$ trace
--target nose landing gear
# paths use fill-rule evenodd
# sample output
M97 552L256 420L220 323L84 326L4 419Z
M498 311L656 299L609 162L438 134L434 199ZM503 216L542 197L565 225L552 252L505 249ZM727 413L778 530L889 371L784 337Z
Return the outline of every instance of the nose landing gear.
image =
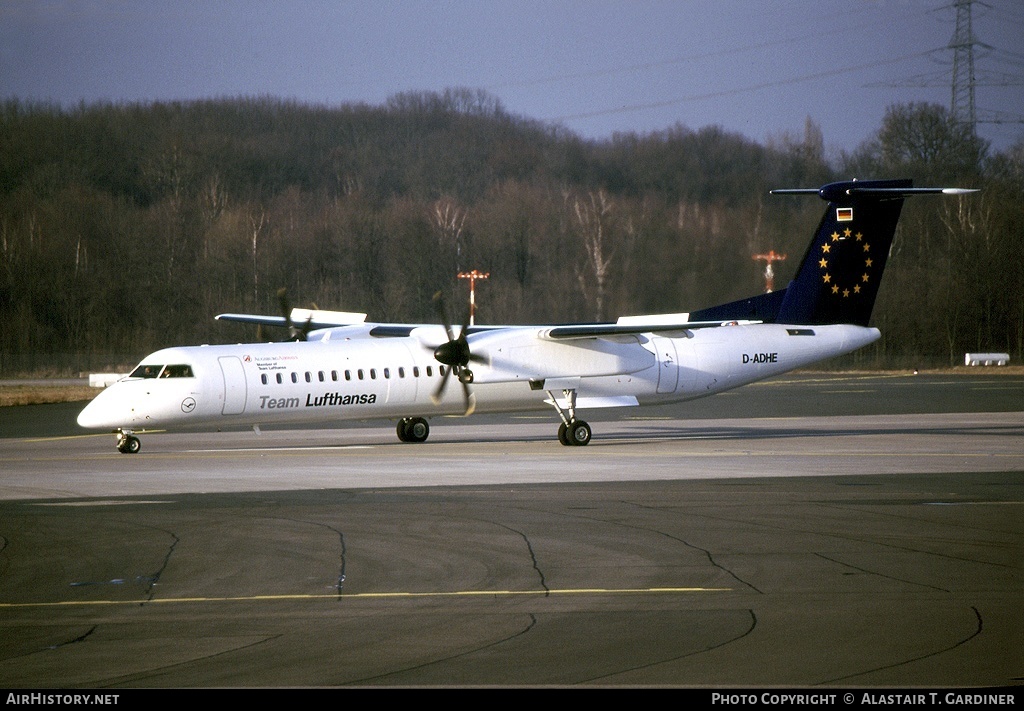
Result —
M138 437L134 436L131 430L117 430L117 448L119 452L127 454L134 454L139 452L141 448L141 443Z
M412 418L404 418L398 422L397 429L397 434L400 441L405 442L417 443L426 441L429 434L429 426L426 420L421 417L414 417Z

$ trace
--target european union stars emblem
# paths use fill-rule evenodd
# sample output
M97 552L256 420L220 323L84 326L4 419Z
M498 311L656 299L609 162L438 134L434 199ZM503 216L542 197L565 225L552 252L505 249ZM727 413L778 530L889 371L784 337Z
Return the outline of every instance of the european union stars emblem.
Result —
M865 290L873 278L872 269L874 262L870 242L866 236L853 225L853 208L838 208L836 212L837 227L821 246L822 251L821 258L818 263L823 284L827 285L826 291L841 299L855 298ZM838 223L848 223L847 227L840 227Z

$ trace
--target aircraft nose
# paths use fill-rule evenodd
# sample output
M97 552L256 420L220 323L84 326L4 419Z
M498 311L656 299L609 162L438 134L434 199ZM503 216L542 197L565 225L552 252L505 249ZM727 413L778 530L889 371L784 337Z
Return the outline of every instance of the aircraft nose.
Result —
M77 420L78 425L87 429L115 429L124 425L121 409L117 397L108 389L96 396L78 415Z
M96 400L93 400L80 412L77 418L77 422L80 427L91 429L99 428L104 426L104 419L102 416L102 408Z

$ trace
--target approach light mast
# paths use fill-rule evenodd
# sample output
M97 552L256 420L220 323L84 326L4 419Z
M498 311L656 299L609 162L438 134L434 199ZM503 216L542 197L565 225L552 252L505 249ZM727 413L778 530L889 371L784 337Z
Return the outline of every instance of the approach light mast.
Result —
M765 261L766 265L764 273L766 284L765 293L772 293L774 286L774 273L772 265L774 261L784 261L788 255L775 253L773 249L764 254L756 254L752 256L755 261Z
M476 309L475 298L475 284L477 280L485 280L489 278L489 273L482 273L474 269L469 272L460 272L457 278L464 279L468 279L470 285L469 308L469 320L468 322L470 326L475 325L475 313Z

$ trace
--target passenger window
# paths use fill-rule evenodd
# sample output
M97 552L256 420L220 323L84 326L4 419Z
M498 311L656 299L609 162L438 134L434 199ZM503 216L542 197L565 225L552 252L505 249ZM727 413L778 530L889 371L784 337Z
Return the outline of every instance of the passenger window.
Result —
M331 375L332 381L338 381L338 372L335 370L331 370Z
M364 378L364 372L361 368L357 370L357 375L359 380L363 380Z
M293 383L297 383L298 381L297 375L294 371L291 374L291 379Z
M278 384L282 384L283 382L282 374L277 372L276 376L276 380Z
M261 374L261 381L263 385L267 385L268 383L268 379L267 374L263 373L265 374Z
M324 382L325 380L325 374L322 370L318 372L318 377L320 382Z
M351 371L349 370L345 370L345 380L350 382L351 378Z
M376 371L375 369L370 369L370 375L371 379L376 379L377 376Z
M405 378L405 372L404 367L399 367L398 371L399 377L400 378Z
M418 366L414 366L413 369L413 376L417 378L420 377L420 374Z
M383 374L385 379L389 379L390 377L390 371L388 367L383 370Z
M432 377L433 375L432 370L432 366L426 366L426 376L428 377Z

